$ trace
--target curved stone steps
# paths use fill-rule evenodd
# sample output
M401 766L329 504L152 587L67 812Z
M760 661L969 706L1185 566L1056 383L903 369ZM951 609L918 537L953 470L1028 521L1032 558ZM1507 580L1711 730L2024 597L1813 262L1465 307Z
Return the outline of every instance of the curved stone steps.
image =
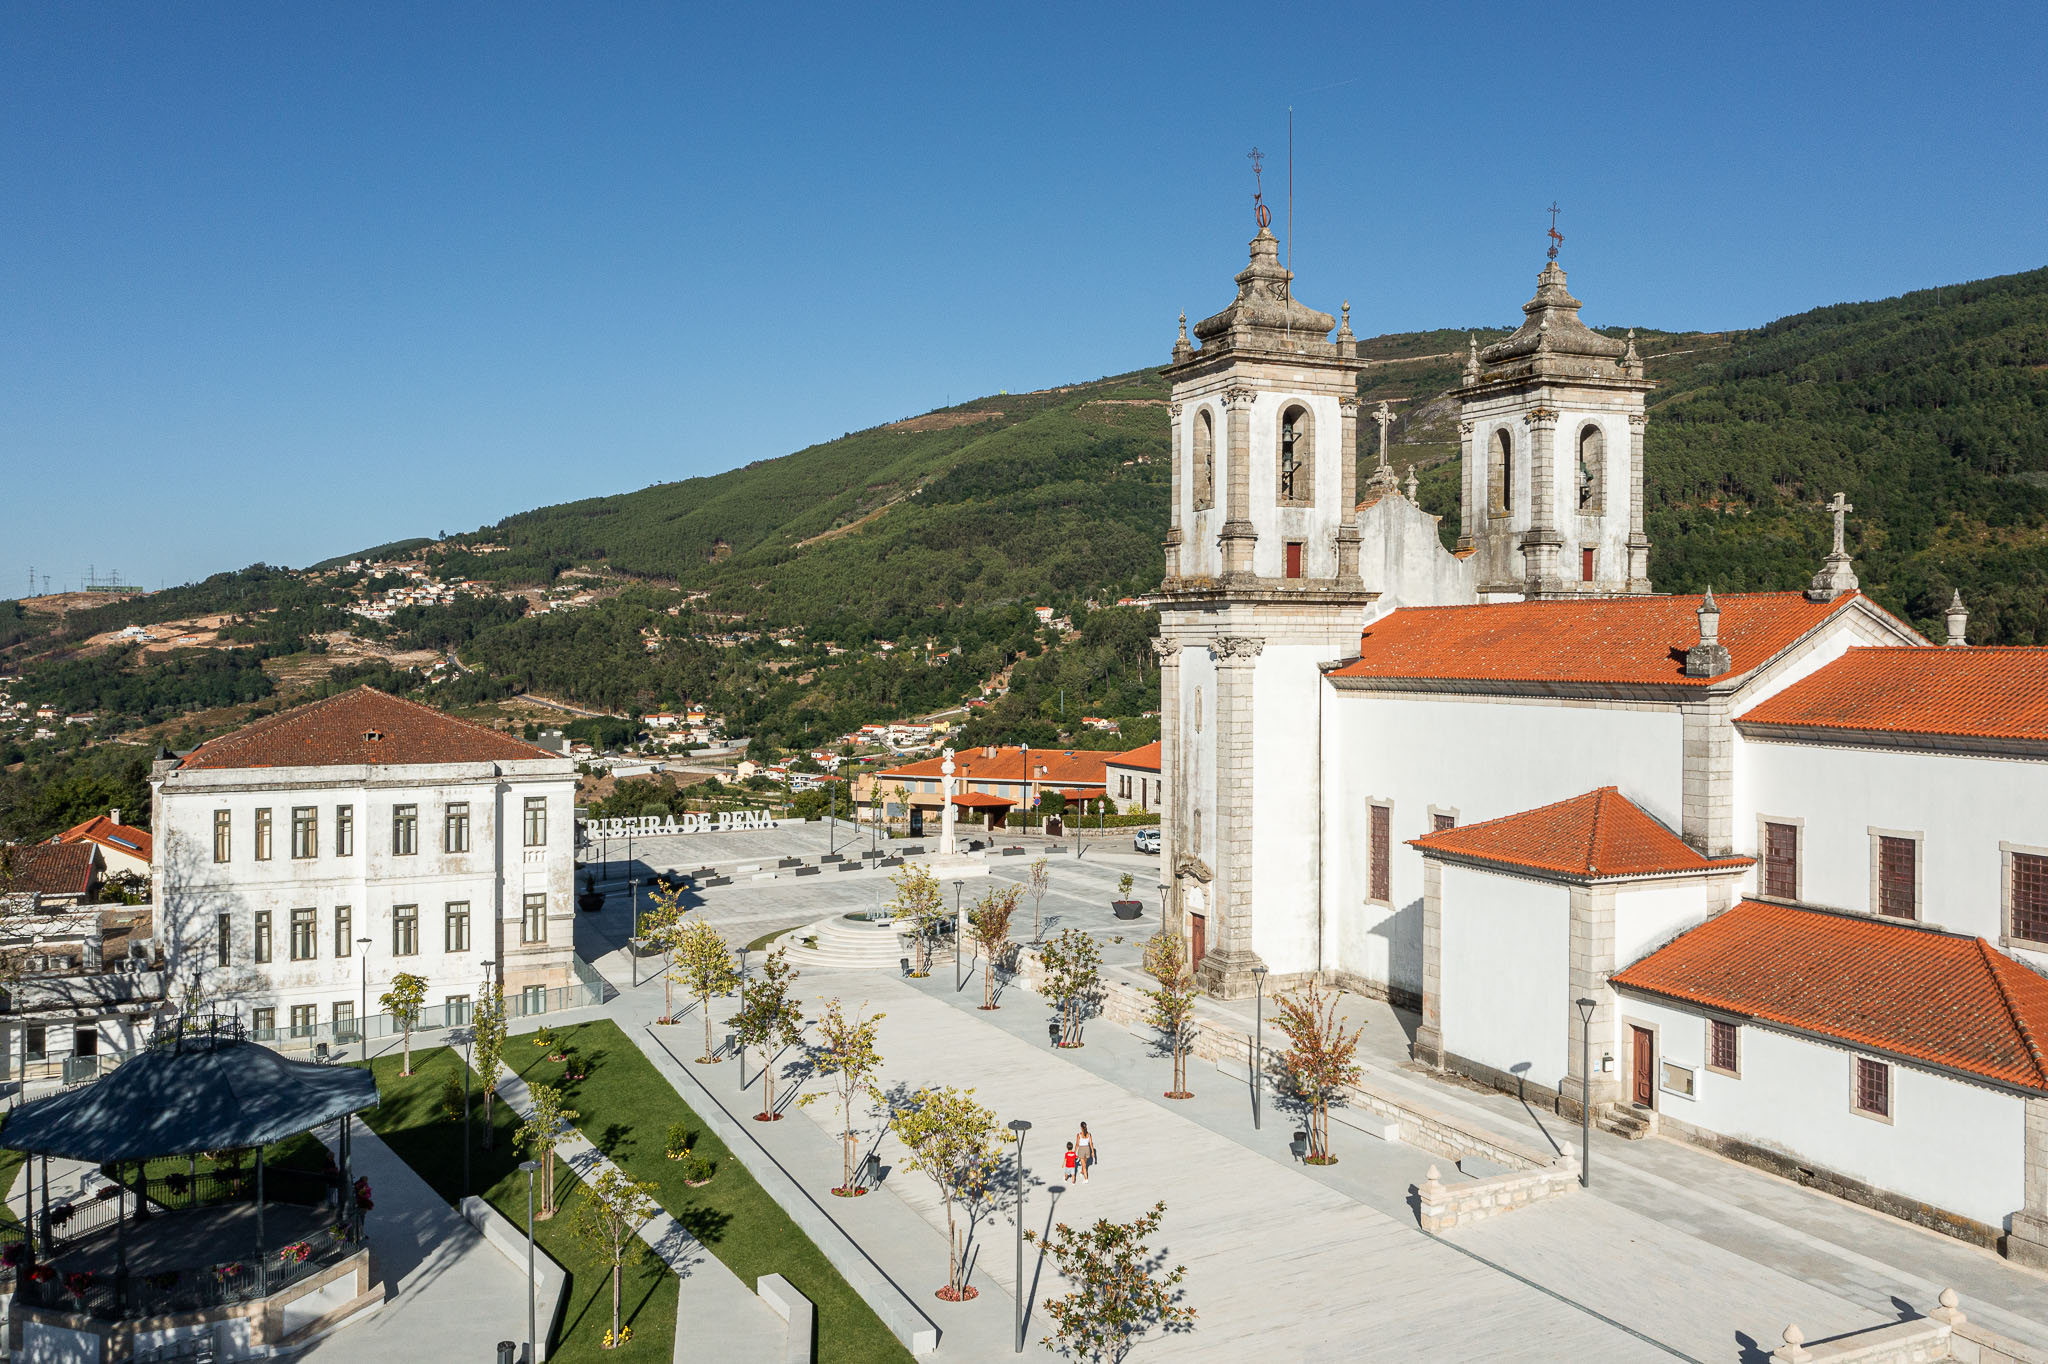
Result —
M876 969L897 970L905 953L895 925L875 925L834 916L791 930L771 941L770 948L787 946L789 962L799 970L810 968L835 969ZM816 948L805 947L802 940L813 935L819 940Z

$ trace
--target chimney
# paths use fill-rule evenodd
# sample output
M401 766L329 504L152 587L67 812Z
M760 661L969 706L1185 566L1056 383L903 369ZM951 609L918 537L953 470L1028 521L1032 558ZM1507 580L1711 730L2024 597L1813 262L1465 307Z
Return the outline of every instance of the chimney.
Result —
M1951 636L1950 643L1959 643L1959 628L1953 622L1958 618L1952 613L1950 630ZM109 810L108 817L110 822L117 825L121 823L121 810L117 807ZM1951 608L1952 612L1960 606L1959 597L1956 606Z
M1966 634L1968 614L1961 597L1959 589L1955 589L1946 612L1946 628L1947 632L1946 645L1950 647L1965 647L1967 643Z
M1729 671L1733 664L1728 650L1718 640L1720 610L1709 587L1697 612L1699 642L1686 653L1684 671L1687 677L1701 678L1718 676Z

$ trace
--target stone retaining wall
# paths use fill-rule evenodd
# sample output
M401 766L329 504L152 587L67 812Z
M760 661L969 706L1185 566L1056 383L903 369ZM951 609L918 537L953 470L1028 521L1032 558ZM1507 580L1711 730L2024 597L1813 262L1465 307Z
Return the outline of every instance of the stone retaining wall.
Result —
M1578 1187L1579 1163L1567 1154L1542 1170L1516 1171L1448 1186L1441 1183L1435 1166L1431 1166L1419 1191L1419 1222L1423 1230L1437 1234L1467 1223L1503 1214L1533 1202L1573 1191Z
M1783 1333L1783 1342L1769 1357L1772 1364L1920 1364L1924 1361L1954 1360L1964 1364L2048 1364L2048 1353L1998 1334L1969 1319L1961 1309L1954 1289L1943 1289L1936 1307L1926 1316L1859 1331L1808 1346L1800 1326L1788 1324Z

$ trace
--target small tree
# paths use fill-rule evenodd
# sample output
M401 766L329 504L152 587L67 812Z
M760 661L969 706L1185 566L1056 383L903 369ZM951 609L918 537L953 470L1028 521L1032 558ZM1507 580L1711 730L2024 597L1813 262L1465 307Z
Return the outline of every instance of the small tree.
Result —
M661 1024L673 1024L673 987L677 957L681 947L688 907L683 903L684 891L680 883L672 885L657 879L649 888L650 909L641 916L640 931L642 941L662 959L664 987L664 1014L656 1021Z
M1165 1096L1176 1100L1193 1097L1186 1084L1186 1057L1195 1035L1193 1016L1198 992L1181 935L1164 930L1147 941L1143 960L1144 970L1158 982L1158 988L1144 992L1152 1005L1147 1020L1161 1031L1171 1051L1174 1069L1173 1087Z
M1016 883L1003 883L991 887L969 911L968 920L977 949L986 963L984 974L984 1010L995 1010L994 975L997 962L1010 946L1010 926L1024 888Z
M879 1021L886 1015L845 1017L840 1001L832 999L817 1022L820 1044L812 1051L816 1070L831 1079L841 1114L843 1146L842 1185L832 1190L835 1195L850 1197L866 1192L856 1187L853 1175L856 1135L850 1123L854 1103L863 1096L878 1105L882 1099L873 1081L883 1062L877 1047ZM823 1095L815 1092L801 1096L798 1103L807 1105Z
M787 963L786 948L778 947L765 959L758 977L742 986L740 1008L734 1022L741 1046L757 1048L763 1054L764 1109L756 1118L763 1121L775 1120L774 1086L775 1070L770 1049L799 1045L803 1020L801 1007L789 992L798 975Z
M1357 1082L1361 1069L1353 1060L1360 1041L1360 1029L1346 1029L1339 1018L1335 999L1325 999L1312 979L1302 990L1282 995L1277 1002L1276 1024L1292 1043L1281 1058L1291 1087L1309 1109L1309 1163L1324 1165L1336 1163L1328 1148L1328 1108L1332 1102L1341 1100L1343 1088Z
M493 1149L494 1134L492 1120L495 1091L503 1066L503 1052L507 1037L507 1018L502 982L494 980L478 1002L472 1014L473 1063L480 1082L484 1107L482 1147L487 1150Z
M932 949L949 915L944 902L943 888L927 867L920 865L907 865L891 875L891 881L897 892L888 905L895 917L909 920L919 949L919 974L929 974Z
M961 1283L963 1248L955 1208L971 1208L987 1195L997 1166L995 1113L973 1100L974 1091L940 1087L921 1089L891 1115L890 1128L905 1147L909 1166L931 1177L945 1205L949 1235L949 1279L939 1297L957 1302L977 1295Z
M1054 1333L1041 1341L1067 1359L1120 1362L1155 1325L1168 1335L1192 1331L1196 1310L1182 1303L1185 1266L1165 1267L1164 1254L1152 1251L1147 1243L1160 1227L1166 1206L1163 1201L1130 1223L1115 1223L1104 1219L1080 1232L1061 1222L1045 1239L1027 1230L1025 1240L1044 1245L1071 1289L1064 1297L1046 1299L1045 1306L1054 1323Z
M1060 1024L1060 1047L1080 1046L1084 1007L1092 998L1099 981L1100 950L1090 935L1078 929L1069 928L1046 944L1042 952L1044 971L1042 994L1055 1007Z
M711 999L732 992L740 979L733 956L720 934L706 922L699 920L689 924L681 932L671 973L697 1002L703 1016L705 1041L704 1054L697 1059L700 1064L715 1064Z
M380 1005L391 1014L404 1033L404 1057L401 1074L409 1077L412 1073L410 1062L410 1036L418 1021L426 998L427 982L423 977L409 973L400 973L391 980L388 990L379 997Z
M610 1265L612 1290L612 1326L608 1342L614 1345L620 1341L622 1270L629 1263L637 1263L646 1251L637 1232L657 1212L654 1185L633 1181L612 1164L600 1167L588 1185L577 1231Z
M1043 899L1049 890L1051 882L1051 869L1047 858L1041 857L1029 864L1027 885L1033 900L1034 914L1033 939L1034 944L1042 941L1041 907Z
M529 1158L536 1160L541 1167L538 1176L541 1187L541 1208L538 1216L544 1220L555 1215L555 1194L554 1161L558 1144L572 1133L574 1120L581 1114L564 1106L562 1091L552 1086L535 1084L530 1090L534 1111L519 1128L518 1139Z
M902 810L907 835L909 814L908 793L907 788L899 783L892 788L890 792L898 809ZM889 832L894 837L894 828L892 820Z

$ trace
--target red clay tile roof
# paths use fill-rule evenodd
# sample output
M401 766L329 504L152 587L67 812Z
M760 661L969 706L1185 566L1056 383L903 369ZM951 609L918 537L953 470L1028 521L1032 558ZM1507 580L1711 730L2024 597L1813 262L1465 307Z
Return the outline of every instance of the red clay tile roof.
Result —
M13 845L6 849L9 870L0 876L0 890L16 893L38 892L47 895L85 895L90 888L97 850L91 843L43 843Z
M1778 725L1854 731L1881 731L1938 736L2048 741L2048 648L1851 648L1839 659L1736 718L1743 725Z
M2048 1094L2048 979L1977 939L1898 922L1745 900L1613 976L1615 985L1817 1034L1846 1043Z
M1707 859L1610 786L1554 804L1476 824L1439 831L1408 842L1423 851L1587 878L1643 876L1742 868L1754 864L1749 857Z
M1156 740L1143 746L1110 756L1107 761L1109 765L1146 770L1157 772L1161 770L1161 744Z
M51 841L65 843L90 841L123 853L139 857L145 861L152 860L152 836L148 831L117 823L104 814L78 824L58 835Z
M1104 764L1112 755L1104 751L1037 749L999 746L990 757L984 748L961 749L955 752L955 781L1024 781L1101 786L1105 784ZM935 779L941 777L942 758L930 758L877 773L877 778L904 778Z
M188 770L347 765L380 765L522 761L561 756L488 728L365 686L258 720L242 729L204 744L186 756L180 766Z
M1327 674L1337 678L1365 678L1706 685L1717 678L1688 678L1683 668L1686 651L1698 642L1698 595L1549 600L1468 606L1402 608L1365 627L1357 659ZM1830 602L1810 602L1800 592L1722 595L1719 639L1732 656L1729 676L1744 674L1764 664L1857 597L1850 593Z
M956 792L952 799L952 804L957 807L974 809L981 808L993 809L1014 807L1018 802L1010 798L969 791L971 792Z

